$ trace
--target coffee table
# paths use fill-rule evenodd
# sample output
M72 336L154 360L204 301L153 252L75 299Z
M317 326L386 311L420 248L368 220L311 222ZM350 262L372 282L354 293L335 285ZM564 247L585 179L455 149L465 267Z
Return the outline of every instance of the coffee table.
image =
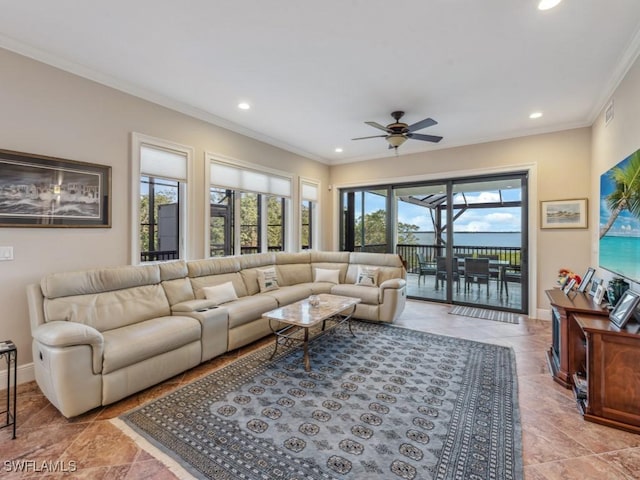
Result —
M288 346L297 343L302 343L304 351L304 365L306 371L311 371L311 366L308 349L309 340L318 338L344 322L348 322L349 330L353 336L350 321L358 303L362 301L358 298L327 294L315 295L318 301L318 305L313 307L308 298L267 312L261 315L269 321L269 325L275 336L275 347L271 359L276 355L279 343ZM311 328L320 324L322 322L322 328L320 333L310 338L309 332ZM331 322L329 328L325 328L327 320ZM294 335L302 329L304 335Z

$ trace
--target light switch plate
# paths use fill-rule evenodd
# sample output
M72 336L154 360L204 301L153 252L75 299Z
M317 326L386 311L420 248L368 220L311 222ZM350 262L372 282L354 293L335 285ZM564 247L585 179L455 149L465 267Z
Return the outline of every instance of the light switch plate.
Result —
M0 261L7 261L12 260L14 259L13 248L12 246L0 246Z

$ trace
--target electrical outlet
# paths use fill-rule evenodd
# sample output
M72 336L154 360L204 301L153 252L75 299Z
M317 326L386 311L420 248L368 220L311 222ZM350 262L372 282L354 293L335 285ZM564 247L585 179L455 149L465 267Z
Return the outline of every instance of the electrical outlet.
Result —
M13 246L0 246L0 261L7 261L14 260Z

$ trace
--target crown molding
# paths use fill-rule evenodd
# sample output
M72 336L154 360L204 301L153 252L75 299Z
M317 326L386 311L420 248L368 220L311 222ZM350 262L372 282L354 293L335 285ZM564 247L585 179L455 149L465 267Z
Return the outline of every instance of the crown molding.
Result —
M26 44L5 35L0 34L0 47L15 53L91 81L186 115L281 149L324 164L329 164L329 160L318 156L307 151L279 140L247 128L186 103L174 100L160 93L146 89L140 86L106 74L102 72Z

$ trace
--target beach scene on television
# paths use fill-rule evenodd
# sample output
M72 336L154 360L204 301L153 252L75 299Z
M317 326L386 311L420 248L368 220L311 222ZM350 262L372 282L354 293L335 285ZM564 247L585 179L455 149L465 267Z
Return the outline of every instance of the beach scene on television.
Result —
M599 266L616 274L636 282L640 281L640 150L639 149L602 175L600 180Z

